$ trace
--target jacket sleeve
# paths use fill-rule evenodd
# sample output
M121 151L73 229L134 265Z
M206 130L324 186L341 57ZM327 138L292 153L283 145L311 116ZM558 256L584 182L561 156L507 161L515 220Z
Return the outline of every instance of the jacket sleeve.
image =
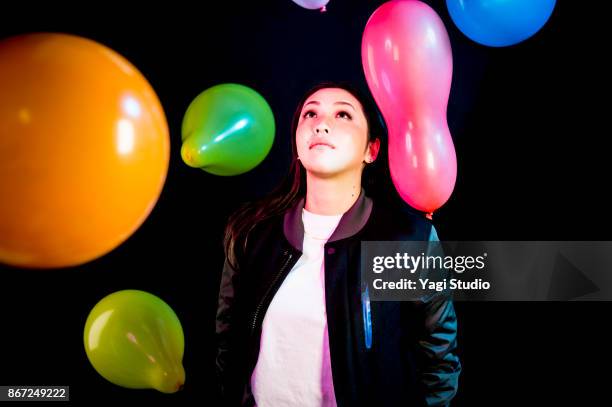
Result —
M216 363L216 372L219 385L219 389L222 398L227 400L233 390L230 389L232 365L233 354L235 349L234 344L235 324L233 323L235 318L235 293L238 282L239 276L238 270L234 269L226 258L223 268L220 285L218 300L218 306L216 316L216 342L217 346Z
M421 355L421 368L420 373L427 406L448 406L457 392L459 376L461 371L461 363L456 353L457 347L457 320L452 300L448 292L443 292L443 294L432 298L422 304L424 323L424 329L418 343ZM438 241L437 234L433 226L429 241Z

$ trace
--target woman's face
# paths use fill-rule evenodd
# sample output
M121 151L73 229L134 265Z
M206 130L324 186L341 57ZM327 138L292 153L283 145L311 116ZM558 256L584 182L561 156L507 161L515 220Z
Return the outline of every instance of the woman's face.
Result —
M373 161L368 147L368 125L360 103L350 92L339 88L325 88L317 91L308 97L302 108L296 132L296 143L298 155L302 164L308 172L324 177L330 177L346 171L357 170L362 170L364 161Z

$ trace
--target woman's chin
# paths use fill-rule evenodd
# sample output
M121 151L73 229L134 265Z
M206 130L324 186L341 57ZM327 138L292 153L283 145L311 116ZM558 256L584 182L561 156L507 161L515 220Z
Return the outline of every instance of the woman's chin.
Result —
M337 166L331 165L314 165L307 168L307 172L312 176L319 178L323 178L327 179L332 178L341 174L347 170L344 168L340 168Z

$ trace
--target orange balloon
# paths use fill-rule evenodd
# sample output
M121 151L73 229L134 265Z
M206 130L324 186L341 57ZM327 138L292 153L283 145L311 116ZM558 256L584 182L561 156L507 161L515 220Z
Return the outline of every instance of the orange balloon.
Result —
M109 48L88 39L64 34L39 33L22 35L0 41L0 262L22 267L39 268L65 267L84 263L107 253L125 241L144 221L156 203L166 178L169 160L169 135L167 122L157 95L144 77L131 63Z

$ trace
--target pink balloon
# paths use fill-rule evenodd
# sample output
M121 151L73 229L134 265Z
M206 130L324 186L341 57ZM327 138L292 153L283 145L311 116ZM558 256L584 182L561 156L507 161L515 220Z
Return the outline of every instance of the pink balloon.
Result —
M457 168L455 150L446 119L447 106L452 76L452 53L447 32L442 21L433 9L426 4L416 0L395 0L383 4L371 16L366 25L362 40L362 62L368 85L387 123L389 135L389 163L393 183L403 200L416 209L431 213L443 205L451 195L455 185Z

